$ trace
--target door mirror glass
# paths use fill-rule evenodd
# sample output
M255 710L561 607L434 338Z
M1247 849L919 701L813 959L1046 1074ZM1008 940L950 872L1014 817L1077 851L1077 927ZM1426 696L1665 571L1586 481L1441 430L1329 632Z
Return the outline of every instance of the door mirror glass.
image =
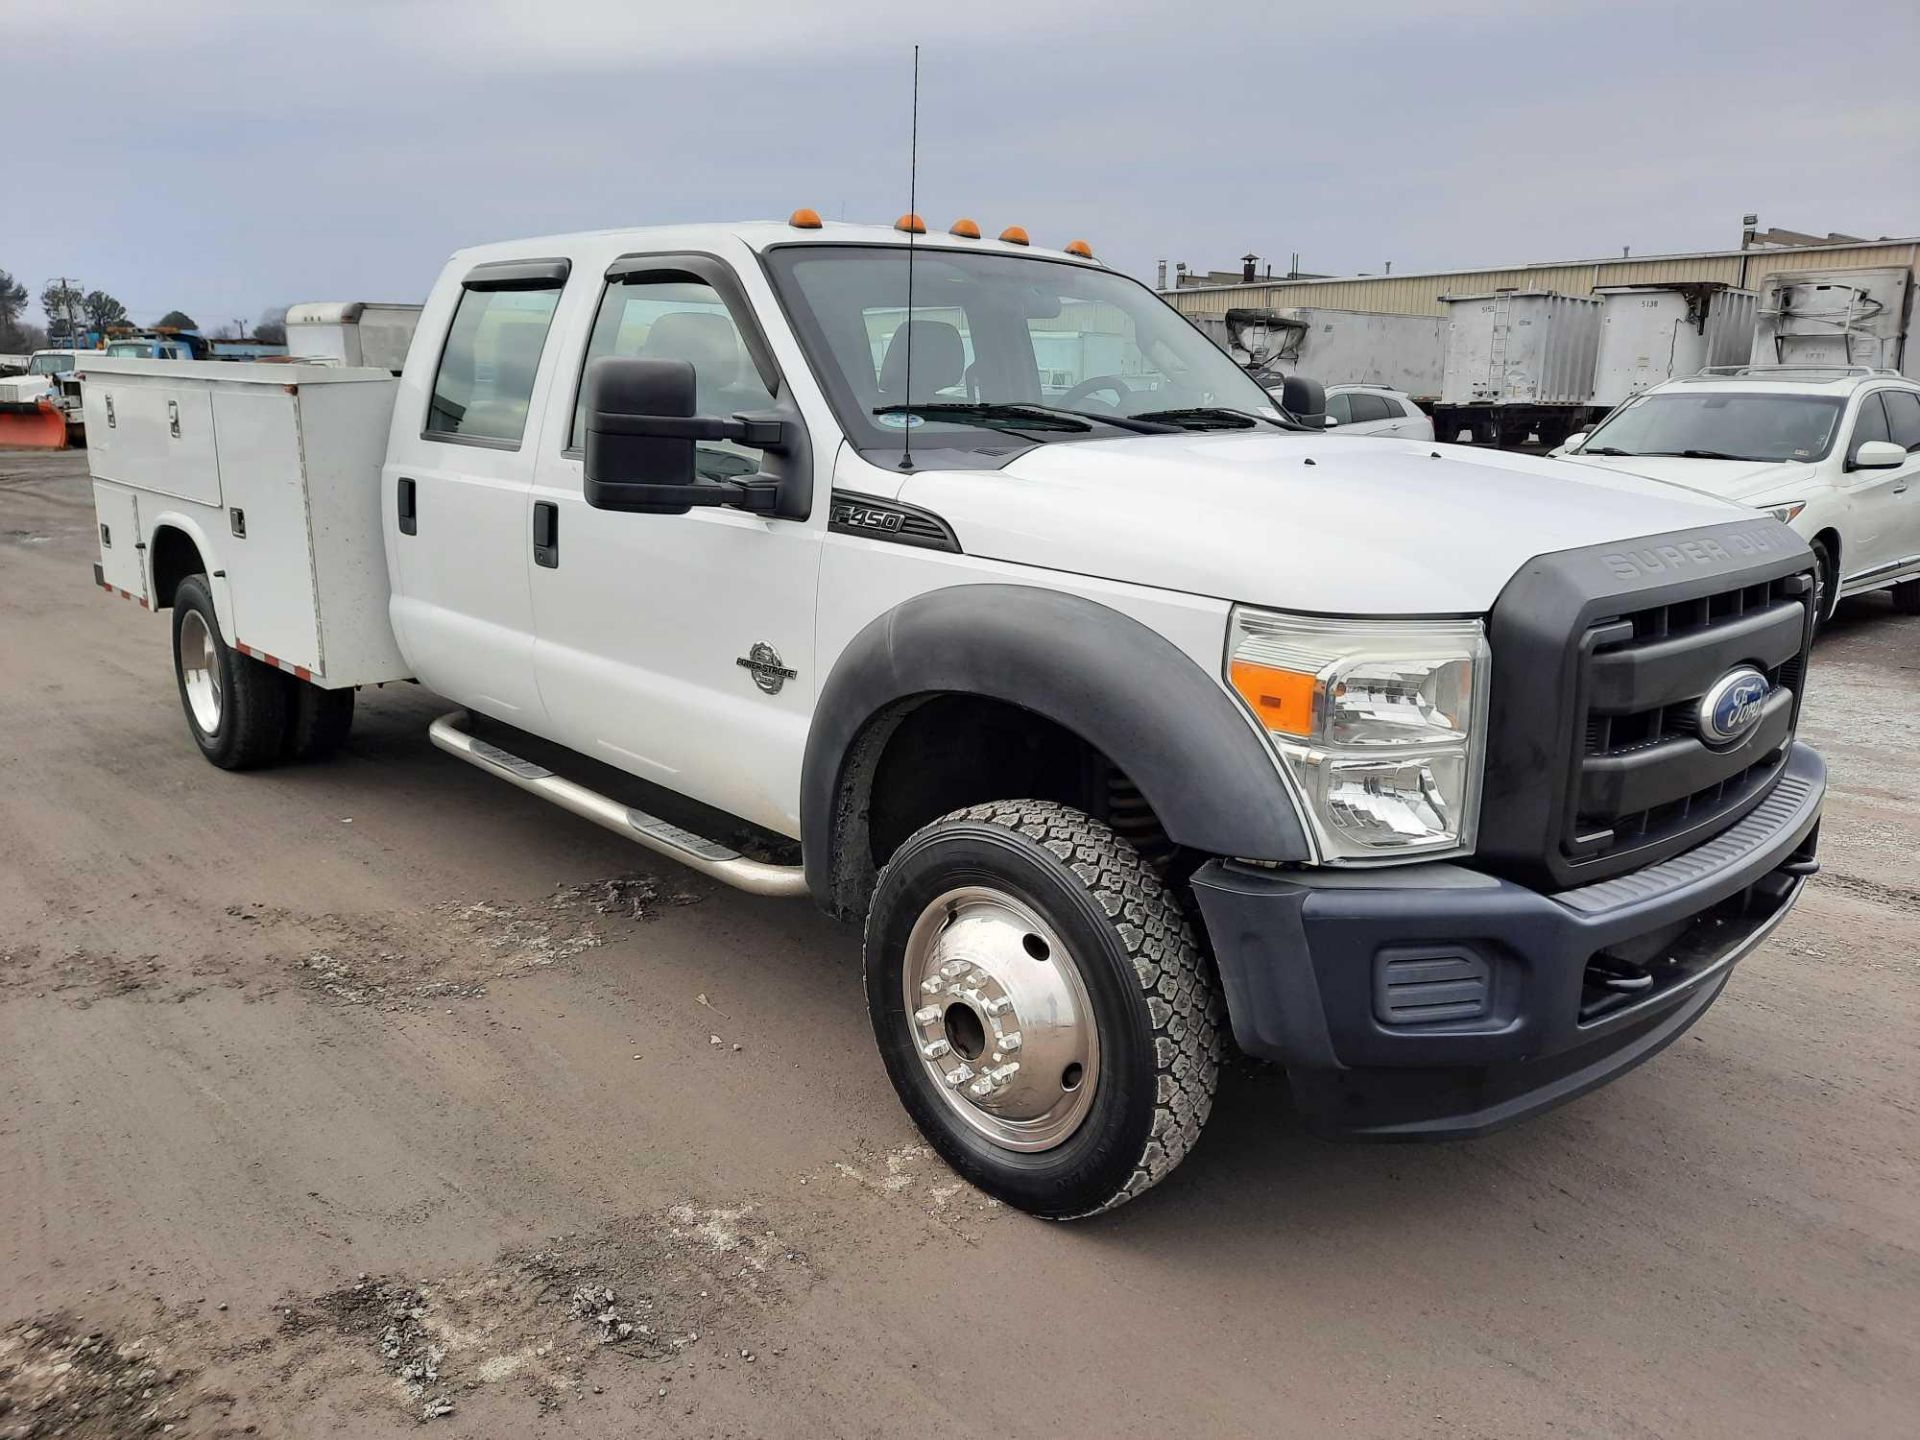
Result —
M1906 450L1898 444L1883 440L1869 440L1860 444L1853 459L1853 468L1860 470L1871 470L1897 468L1905 464L1909 458Z
M1560 449L1564 452L1572 452L1578 449L1588 438L1590 432L1578 432L1567 437Z

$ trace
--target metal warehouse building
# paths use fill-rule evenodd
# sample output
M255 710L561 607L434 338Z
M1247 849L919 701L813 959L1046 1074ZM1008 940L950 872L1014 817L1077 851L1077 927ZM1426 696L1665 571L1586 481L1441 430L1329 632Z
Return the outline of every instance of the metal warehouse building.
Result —
M1777 243L1778 231L1757 236L1750 247L1726 251L1529 264L1515 267L1322 278L1263 278L1224 284L1183 282L1163 294L1171 305L1190 316L1224 316L1229 309L1307 307L1394 314L1445 316L1448 310L1439 297L1505 290L1547 290L1570 295L1588 295L1601 287L1705 282L1758 291L1772 274L1904 268L1920 282L1920 237L1866 241L1839 239L1809 243Z

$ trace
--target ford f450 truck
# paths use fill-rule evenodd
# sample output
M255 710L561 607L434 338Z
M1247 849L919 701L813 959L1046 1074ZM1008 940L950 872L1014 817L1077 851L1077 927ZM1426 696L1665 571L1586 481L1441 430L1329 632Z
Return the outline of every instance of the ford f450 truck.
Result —
M1571 1098L1649 1058L1700 1018L1812 875L1825 766L1796 736L1811 639L1812 560L1806 544L1774 519L1655 482L1532 458L1326 434L1280 405L1160 298L1075 247L1048 253L1020 234L829 225L802 211L790 222L604 232L485 246L453 255L426 303L403 370L99 359L84 367L104 587L171 614L187 728L209 761L234 770L326 754L347 734L356 686L413 678L459 707L431 725L432 741L487 773L748 892L801 897L864 928L865 992L881 1060L915 1124L959 1173L1012 1206L1063 1219L1118 1206L1165 1177L1197 1142L1227 1042L1286 1067L1297 1107L1325 1132L1368 1137L1471 1137Z

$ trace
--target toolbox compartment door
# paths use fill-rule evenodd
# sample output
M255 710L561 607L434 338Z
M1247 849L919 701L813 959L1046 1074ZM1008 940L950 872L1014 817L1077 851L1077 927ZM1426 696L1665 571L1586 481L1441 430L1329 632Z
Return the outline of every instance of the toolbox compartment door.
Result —
M227 474L225 492L229 537L222 541L223 564L227 570L235 639L253 649L315 672L324 671L310 532L308 492L302 465L300 423L295 396L279 385L214 391L211 400Z
M163 377L132 376L101 372L89 377L83 388L92 474L97 478L118 481L142 489L214 506L222 504L211 389L204 385L168 385Z
M134 492L115 485L95 481L93 487L102 581L105 585L125 592L144 603L148 600L142 536L138 518L138 497Z

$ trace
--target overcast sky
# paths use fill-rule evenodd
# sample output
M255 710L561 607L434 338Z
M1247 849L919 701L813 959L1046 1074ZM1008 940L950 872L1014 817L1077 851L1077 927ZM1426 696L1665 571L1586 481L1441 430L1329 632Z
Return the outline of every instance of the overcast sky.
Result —
M117 294L142 321L179 306L208 327L298 299L420 299L450 250L487 240L604 226L780 216L805 203L834 218L888 221L906 208L910 45L922 44L920 208L936 226L968 214L994 230L1018 221L1042 244L1085 236L1109 262L1150 280L1157 258L1228 269L1245 250L1321 272L1429 269L1735 246L1743 211L1790 228L1871 235L1920 233L1920 5L1911 0L1592 3L1576 0L1370 0L1363 5L970 0L926 5L874 0L0 0L0 264L38 291L58 273Z

